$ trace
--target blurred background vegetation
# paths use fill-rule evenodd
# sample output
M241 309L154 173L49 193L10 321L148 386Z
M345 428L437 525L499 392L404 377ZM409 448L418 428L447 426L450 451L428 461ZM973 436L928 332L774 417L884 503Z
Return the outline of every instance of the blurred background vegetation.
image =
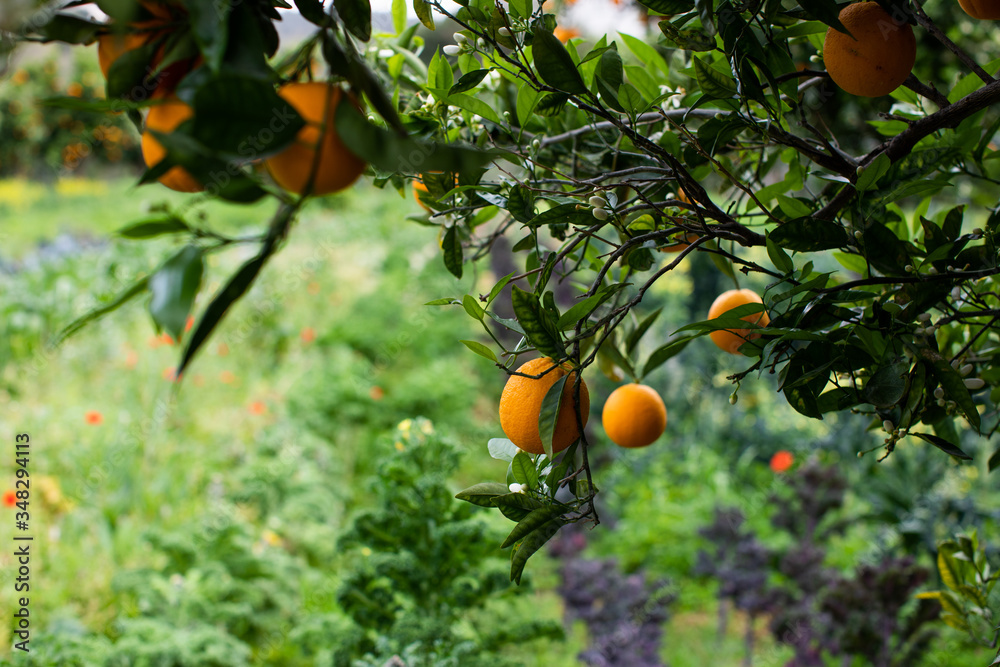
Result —
M596 374L588 379L595 405L590 427L601 497L602 526L566 532L546 559L533 560L519 589L508 584L503 518L452 500L455 491L483 479L503 480L506 464L488 457L486 441L501 434L495 409L505 376L457 342L477 335L464 312L422 305L435 298L487 291L497 278L486 265L459 285L443 268L434 236L405 218L418 212L416 202L362 184L344 195L311 203L284 250L178 385L171 374L181 348L155 331L142 307L126 308L56 347L49 344L65 324L111 297L169 253L171 241L132 243L111 232L160 209L174 210L212 229L236 235L260 231L271 211L265 206L221 206L134 184L139 171L136 132L126 121L37 105L47 95L98 96L102 85L92 52L22 62L0 82L0 391L4 443L20 431L32 435L32 653L11 656L8 624L0 628L0 663L40 665L554 665L739 665L748 645L757 665L782 665L798 654L774 620L807 599L787 559L803 541L793 517L814 516L830 529L810 533L812 571L848 583L860 568L906 557L925 572L893 592L904 617L916 612L913 591L941 588L934 562L937 542L971 527L995 545L999 494L988 478L982 442L963 444L977 463L960 465L928 446L908 444L883 463L856 455L881 443L855 419L810 421L788 408L769 375L743 386L731 406L733 360L702 339L647 378L669 406L668 433L647 450L623 451L608 443L599 426L600 405L616 383ZM664 312L642 343L651 349L684 323L703 318L714 295L729 286L711 263L698 253L649 292L647 308ZM967 634L938 623L918 658L924 665L986 665L994 652L971 644ZM762 571L759 589L787 595L762 613L726 587ZM796 480L808 468L838 489L835 502L818 510ZM0 549L0 608L14 608L12 550ZM246 259L238 250L211 258L208 280L216 284ZM871 664L844 639L822 657L829 664ZM733 537L709 529L727 507L740 509L743 535ZM756 571L744 555L724 568L726 549L738 543L764 555ZM827 610L809 618L834 630L859 624ZM0 491L13 487L13 460L0 460ZM769 464L779 450L792 453L792 467L779 473ZM13 518L4 507L0 541L11 544Z

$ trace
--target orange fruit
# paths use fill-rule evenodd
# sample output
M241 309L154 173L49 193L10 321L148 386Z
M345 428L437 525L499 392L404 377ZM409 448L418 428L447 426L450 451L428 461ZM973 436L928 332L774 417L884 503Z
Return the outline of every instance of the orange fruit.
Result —
M146 165L151 167L159 163L166 155L166 150L162 145L148 130L166 133L172 132L181 123L193 116L193 109L176 97L168 97L164 103L151 107L146 119L146 131L142 133L141 148ZM182 167L174 166L159 178L159 182L169 188L180 192L191 193L204 190L204 186L196 180Z
M324 195L342 190L355 182L368 165L351 152L341 141L334 125L336 109L346 95L340 87L318 82L308 83L288 83L280 89L279 93L303 118L308 124L299 131L296 141L283 151L267 159L266 164L273 178L281 187L301 195L308 191L314 195ZM310 182L318 145L319 157L310 189ZM318 144L322 132L322 145Z
M549 389L562 377L569 373L562 395L553 441L553 453L564 450L580 437L574 409L573 392L575 373L570 373L568 367L562 366L550 371L536 379L514 375L510 376L501 395L499 413L502 430L515 445L528 453L537 454L545 453L539 432L538 420L544 398ZM553 367L553 359L543 357L527 362L518 368L516 372L528 375L538 375ZM580 389L581 413L583 424L587 424L590 408L589 392L586 383L582 381Z
M977 19L994 20L1000 19L1000 1L996 0L959 0L959 3L963 10L970 16Z
M663 400L656 391L647 385L637 384L629 384L618 387L610 394L604 405L602 416L602 424L609 438L617 445L627 448L636 448L648 446L654 442L663 434L667 421L667 412Z
M824 46L823 59L831 79L843 90L856 96L873 97L885 95L899 87L909 75L915 62L916 52L916 42L911 26L905 23L899 24L874 1L863 1L846 6L839 14L840 21L851 34L847 35L832 28L827 31Z
M554 36L562 42L565 43L571 39L579 36L580 32L575 28L568 28L559 26L555 28L553 32Z
M722 293L715 300L709 310L708 319L715 319L740 306L752 303L763 303L762 298L750 289L733 289ZM727 330L712 331L709 335L712 341L721 349L732 354L740 354L739 347L748 341L759 338L761 334L757 331L752 329ZM756 324L762 327L766 327L770 321L766 311L745 315L742 319Z
M420 194L421 192L426 193L428 192L428 187L424 184L422 180L415 179L412 184L414 198L421 207L427 212L431 212L431 208L422 201Z

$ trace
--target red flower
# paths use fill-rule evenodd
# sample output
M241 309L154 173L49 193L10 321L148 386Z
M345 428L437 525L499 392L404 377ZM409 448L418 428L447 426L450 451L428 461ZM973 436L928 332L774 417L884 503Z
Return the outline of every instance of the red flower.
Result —
M792 467L794 463L794 458L793 454L785 450L780 450L773 455L770 461L770 468L776 473L783 473Z
M93 425L100 425L103 421L103 415L98 411L92 410L87 412L86 412L84 416L86 423Z
M9 490L3 493L3 504L8 507L15 507L17 500L15 492L11 490Z

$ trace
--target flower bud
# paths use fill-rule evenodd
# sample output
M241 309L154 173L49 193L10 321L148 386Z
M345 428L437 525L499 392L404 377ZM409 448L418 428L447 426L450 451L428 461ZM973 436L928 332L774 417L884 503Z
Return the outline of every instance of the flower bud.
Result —
M731 406L736 404L738 400L738 396L736 392L733 392L729 398L729 402Z
M890 433L894 430L895 426L891 420L887 419L883 421L883 428L885 432Z
M930 314L925 312L926 313L920 313L917 317L918 320L922 322L926 322L930 320L931 319L931 315Z
M609 215L608 211L602 208L592 208L592 214L594 218L600 221L604 221L608 219Z
M502 27L497 30L498 35L499 35L503 37L511 37L512 33L506 27Z
M523 488L521 484L517 483L512 483L508 486L511 493L519 493L523 492Z
M461 48L456 45L448 45L442 48L445 55L452 56L458 56L461 52Z
M938 275L939 272L935 267L931 266L928 270L927 274L932 275Z
M967 389L971 391L975 391L981 389L985 386L985 382L980 378L969 378L964 380L964 383Z
M457 32L453 34L453 38L456 43L460 45L467 42L467 37L461 33Z
M973 368L973 364L966 364L957 370L962 377L966 377L972 372Z
M933 395L937 399L943 399L944 395L944 391L942 387L937 387L934 391Z
M951 295L952 299L957 300L961 298L962 294L961 288L959 286L955 286L951 291Z
M588 201L591 206L595 208L606 208L607 202L603 197L597 196L591 196Z
M487 47L487 43L485 39L481 38L480 37L477 41L477 45L479 49L479 50L484 51Z
M914 269L913 265L909 264L905 265L904 270L908 273L913 273L915 269Z

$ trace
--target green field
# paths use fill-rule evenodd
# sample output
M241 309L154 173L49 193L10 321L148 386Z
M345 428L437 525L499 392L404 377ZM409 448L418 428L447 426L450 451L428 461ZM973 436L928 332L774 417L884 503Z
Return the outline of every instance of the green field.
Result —
M2 439L9 454L17 432L31 435L31 656L11 651L10 625L0 626L0 642L8 664L347 665L335 652L357 637L343 600L366 599L376 613L384 583L371 578L367 594L340 599L337 592L382 556L372 543L344 538L356 519L379 509L379 478L432 480L443 470L450 493L483 480L503 481L507 465L487 456L486 441L501 436L496 410L504 375L458 342L480 335L462 309L424 306L430 299L488 291L495 278L485 266L459 283L443 268L434 231L405 220L416 211L412 200L366 186L310 206L281 252L178 383L171 379L181 348L159 338L141 300L128 305L56 346L49 345L61 328L156 266L176 248L172 242L138 243L113 237L111 232L168 204L197 224L236 236L259 234L271 212L265 207L187 206L188 199L118 181L0 182L3 260L13 271L0 276ZM998 498L982 467L957 467L933 449L909 444L883 465L854 454L878 442L854 420L810 422L783 404L770 377L745 384L730 407L729 369L703 338L648 379L669 405L668 433L650 449L626 453L608 445L599 426L600 405L614 384L595 373L590 382L603 524L586 533L588 558L615 557L624 572L667 578L675 594L660 656L673 667L738 664L743 658L745 615L734 614L723 637L717 637L716 583L691 573L716 504L741 506L764 541L778 548L788 539L772 528L769 492L782 485L766 463L778 448L837 466L857 489L889 484L910 465L925 466L931 484L896 497L899 507L923 507L921 499L971 498L985 508ZM459 639L501 634L480 664L573 665L590 640L583 622L570 623L562 640L550 631L564 623L559 560L544 555L529 562L528 580L517 593L501 589L466 609L455 599L434 603ZM391 538L431 548L409 574L423 582L418 602L434 599L436 558L456 572L468 564L467 585L482 592L489 573L504 578L506 553L497 548L510 522L484 509L460 529L439 525ZM829 542L828 564L844 573L879 551L881 541L872 494L848 493L845 512L853 521ZM696 316L696 297L719 284L709 266L697 266L659 284L650 297L665 308L657 330L662 337ZM924 664L988 664L991 651L972 652L964 635L944 626ZM776 644L760 618L753 665L783 665L791 652ZM206 279L214 290L248 255L240 246L212 258ZM0 549L0 608L15 608L12 549ZM440 449L414 473L408 448L439 438L454 445ZM920 529L944 539L961 516L925 517ZM355 664L382 664L402 639L389 633L371 656ZM15 531L12 510L3 508L0 542L9 546ZM0 489L13 488L13 456L0 463ZM58 237L77 249L60 256L45 245ZM457 652L413 664L458 664ZM525 622L548 623L548 635L535 636Z

